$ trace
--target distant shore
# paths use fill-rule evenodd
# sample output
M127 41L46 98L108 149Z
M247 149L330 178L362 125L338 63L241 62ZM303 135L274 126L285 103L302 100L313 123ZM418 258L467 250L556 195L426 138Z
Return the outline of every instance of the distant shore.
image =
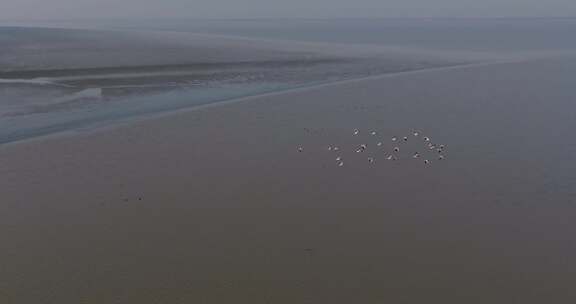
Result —
M168 112L233 99L352 79L360 79L373 76L488 61L487 60L442 56L420 52L411 53L387 48L327 45L319 43L301 43L165 32L115 31L33 28L0 28L0 33L8 38L0 47L3 51L0 62L0 144L89 127L103 126L161 112Z

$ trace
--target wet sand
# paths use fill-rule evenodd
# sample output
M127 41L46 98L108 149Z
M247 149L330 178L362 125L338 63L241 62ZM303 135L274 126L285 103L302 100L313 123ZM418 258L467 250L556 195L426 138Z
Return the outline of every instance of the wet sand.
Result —
M576 66L570 58L417 72L250 98L240 102L202 108L111 129L0 147L0 303L505 303L573 303L576 297L572 284L576 279L576 248L573 235L576 192L574 143L576 86ZM373 166L351 150L358 144L371 139L364 134L352 136L353 129L376 130L383 140L405 135L414 127L447 147L446 161L433 161L429 166L408 157L392 162L378 155ZM346 165L338 168L326 146L336 144L343 148Z

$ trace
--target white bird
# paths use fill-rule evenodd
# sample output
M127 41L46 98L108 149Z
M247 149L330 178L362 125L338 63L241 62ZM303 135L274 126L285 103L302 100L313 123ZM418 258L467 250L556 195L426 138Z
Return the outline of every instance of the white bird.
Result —
M328 146L328 150L331 151L332 151L333 147L332 149L332 146Z
M404 142L405 141L408 141L408 137L403 137Z
M430 138L429 137L425 137L423 138L425 142L426 141L429 142L430 140Z
M393 141L397 141L397 137L395 136L393 136L391 140Z
M339 147L336 146L334 147L333 148L334 151L339 151Z
M336 161L341 161L342 159L339 155L336 159Z
M420 156L421 155L417 152L415 152L413 156L413 158L419 158Z
M426 164L429 164L430 163L429 160L425 159L427 160L424 160L425 165Z
M302 147L298 147L298 152L303 152L303 148Z
M354 135L358 135L359 134L359 130L357 129L355 129L353 133Z
M339 162L338 165L340 167L341 167L345 164L343 162Z
M375 131L371 131L371 133L370 134L374 136L375 135L378 133Z
M382 146L382 142L378 142L377 145L378 146Z
M444 156L443 155L439 155L439 158L437 159L442 160L444 159Z
M367 145L366 144L362 144L361 143L360 148L364 150L367 149Z
M396 159L394 155L389 155L387 158L387 160L395 160Z
M419 132L418 131L414 131L413 134L415 137L419 136Z

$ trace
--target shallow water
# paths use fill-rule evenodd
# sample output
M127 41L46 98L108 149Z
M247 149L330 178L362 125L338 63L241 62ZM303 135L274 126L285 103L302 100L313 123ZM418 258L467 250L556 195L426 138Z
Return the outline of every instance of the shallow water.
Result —
M243 37L359 45L370 44L421 52L411 59L394 57L368 58L328 56L317 51L271 50L248 44L232 48L206 38L195 44L183 44L168 35L154 34L154 38L122 32L6 27L0 29L0 143L88 126L101 125L157 112L167 111L267 92L354 78L470 62L463 54L500 57L509 60L525 58L528 54L548 57L573 53L576 44L569 34L576 31L576 21L572 19L352 19L348 20L229 20L184 21L180 20L83 22L59 22L69 27L91 27L103 29L119 29L158 30L225 35ZM444 54L442 61L427 54Z
M0 35L0 144L85 127L91 127L156 113L169 111L274 91L369 76L460 64L467 61L463 59L434 59L426 57L382 57L336 56L306 49L285 50L251 43L232 42L228 39L181 36L178 40L171 36L155 33L153 38L139 33L78 30L1 27Z

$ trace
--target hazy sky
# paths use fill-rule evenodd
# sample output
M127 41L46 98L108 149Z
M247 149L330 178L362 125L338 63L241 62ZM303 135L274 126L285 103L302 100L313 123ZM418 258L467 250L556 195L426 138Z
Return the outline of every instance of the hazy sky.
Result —
M304 18L355 17L460 17L543 16L576 16L576 0L0 0L0 19L42 19L65 18L158 18L173 17L220 18L300 17Z

